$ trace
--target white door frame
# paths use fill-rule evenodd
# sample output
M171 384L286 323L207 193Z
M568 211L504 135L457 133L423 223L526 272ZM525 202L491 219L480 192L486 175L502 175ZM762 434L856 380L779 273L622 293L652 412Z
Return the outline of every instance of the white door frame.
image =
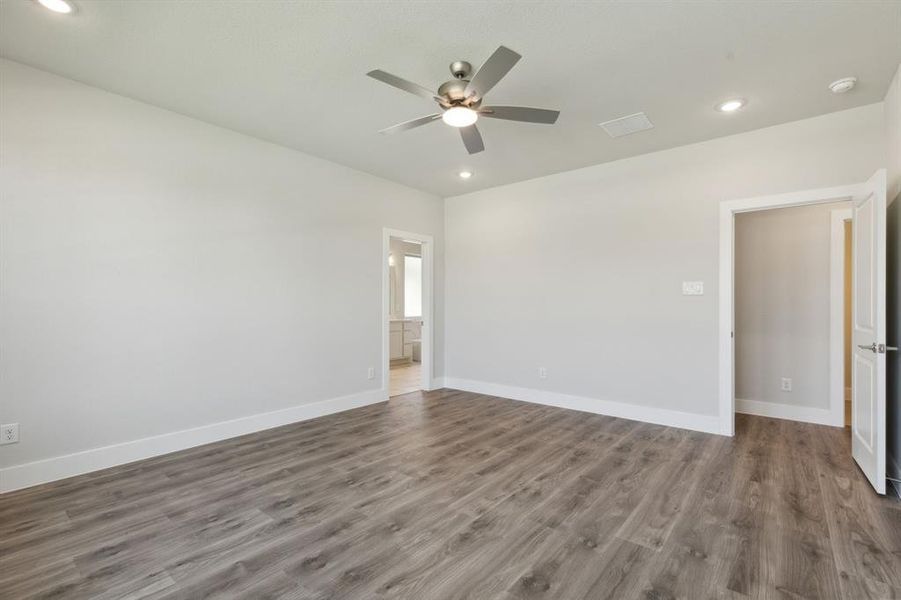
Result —
M853 220L853 210L849 208L831 210L830 263L830 408L830 425L840 427L845 426L844 419L845 389L844 364L845 337L844 333L845 291L844 273L845 263L845 231L844 222Z
M734 222L736 214L761 210L836 202L850 200L861 193L865 186L864 182L850 185L725 201L720 203L719 233L719 386L719 404L720 432L728 436L734 436L735 395L734 390Z
M389 331L390 305L389 266L390 238L398 238L417 242L421 244L422 262L422 314L421 347L421 390L433 390L433 346L434 329L433 325L434 305L433 285L434 277L434 242L432 236L383 227L382 278L382 309L381 313L382 329L382 390L387 400L389 395L390 375L390 335Z

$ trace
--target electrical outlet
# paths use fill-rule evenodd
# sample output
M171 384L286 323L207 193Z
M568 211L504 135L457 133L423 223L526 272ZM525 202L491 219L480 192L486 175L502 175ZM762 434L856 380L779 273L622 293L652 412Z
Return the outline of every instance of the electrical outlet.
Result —
M0 445L19 443L19 423L13 423L11 424L6 424L0 425Z
M368 379L372 380L375 376L375 372L374 367L369 367L368 370L367 375Z
M544 379L548 378L547 377L547 369L544 367L540 367L539 370L539 378Z
M786 392L792 392L792 378L781 378L781 391Z

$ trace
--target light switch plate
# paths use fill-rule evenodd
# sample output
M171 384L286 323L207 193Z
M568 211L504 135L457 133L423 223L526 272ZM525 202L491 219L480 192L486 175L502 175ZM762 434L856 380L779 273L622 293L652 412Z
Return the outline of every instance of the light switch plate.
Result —
M704 295L704 281L682 281L682 295Z

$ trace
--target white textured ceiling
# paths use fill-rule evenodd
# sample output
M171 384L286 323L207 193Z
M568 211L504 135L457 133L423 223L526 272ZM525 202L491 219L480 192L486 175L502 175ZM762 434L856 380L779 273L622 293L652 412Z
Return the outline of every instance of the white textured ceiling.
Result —
M0 1L0 55L209 122L294 148L444 196L512 182L880 101L901 58L901 1L795 2L476 2L454 1L404 2L193 0L74 0L79 11L71 16L54 15L30 0ZM379 136L378 129L436 111L432 104L364 76L377 67L433 88L451 77L446 65L459 58L478 65L501 43L525 56L489 95L487 104L515 104L561 109L562 115L554 127L484 119L480 124L487 151L471 157L465 152L457 132L439 122L394 136ZM640 111L647 113L655 129L612 140L596 124ZM711 108L732 95L749 99L747 110L726 117ZM850 75L860 78L858 89L837 97L825 89L831 80ZM455 176L462 167L476 173L468 182Z

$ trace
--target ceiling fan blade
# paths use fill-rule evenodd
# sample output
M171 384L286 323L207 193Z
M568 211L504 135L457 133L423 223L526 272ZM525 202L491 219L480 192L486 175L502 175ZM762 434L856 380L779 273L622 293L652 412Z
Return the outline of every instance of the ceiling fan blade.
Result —
M392 126L382 130L378 133L387 134L391 134L407 130L424 125L441 118L441 114L434 114L415 119Z
M474 95L481 98L503 78L521 58L519 54L501 45L477 71L465 88L464 95L468 97Z
M412 94L417 95L430 100L443 100L436 93L431 91L424 87L381 70L374 70L367 73L368 76L392 86Z
M479 109L480 116L501 119L534 123L549 124L554 124L561 112L554 110L513 106L491 106Z
M484 150L484 144L480 133L475 125L470 125L470 126L459 128L463 142L469 154L473 154L478 153Z

